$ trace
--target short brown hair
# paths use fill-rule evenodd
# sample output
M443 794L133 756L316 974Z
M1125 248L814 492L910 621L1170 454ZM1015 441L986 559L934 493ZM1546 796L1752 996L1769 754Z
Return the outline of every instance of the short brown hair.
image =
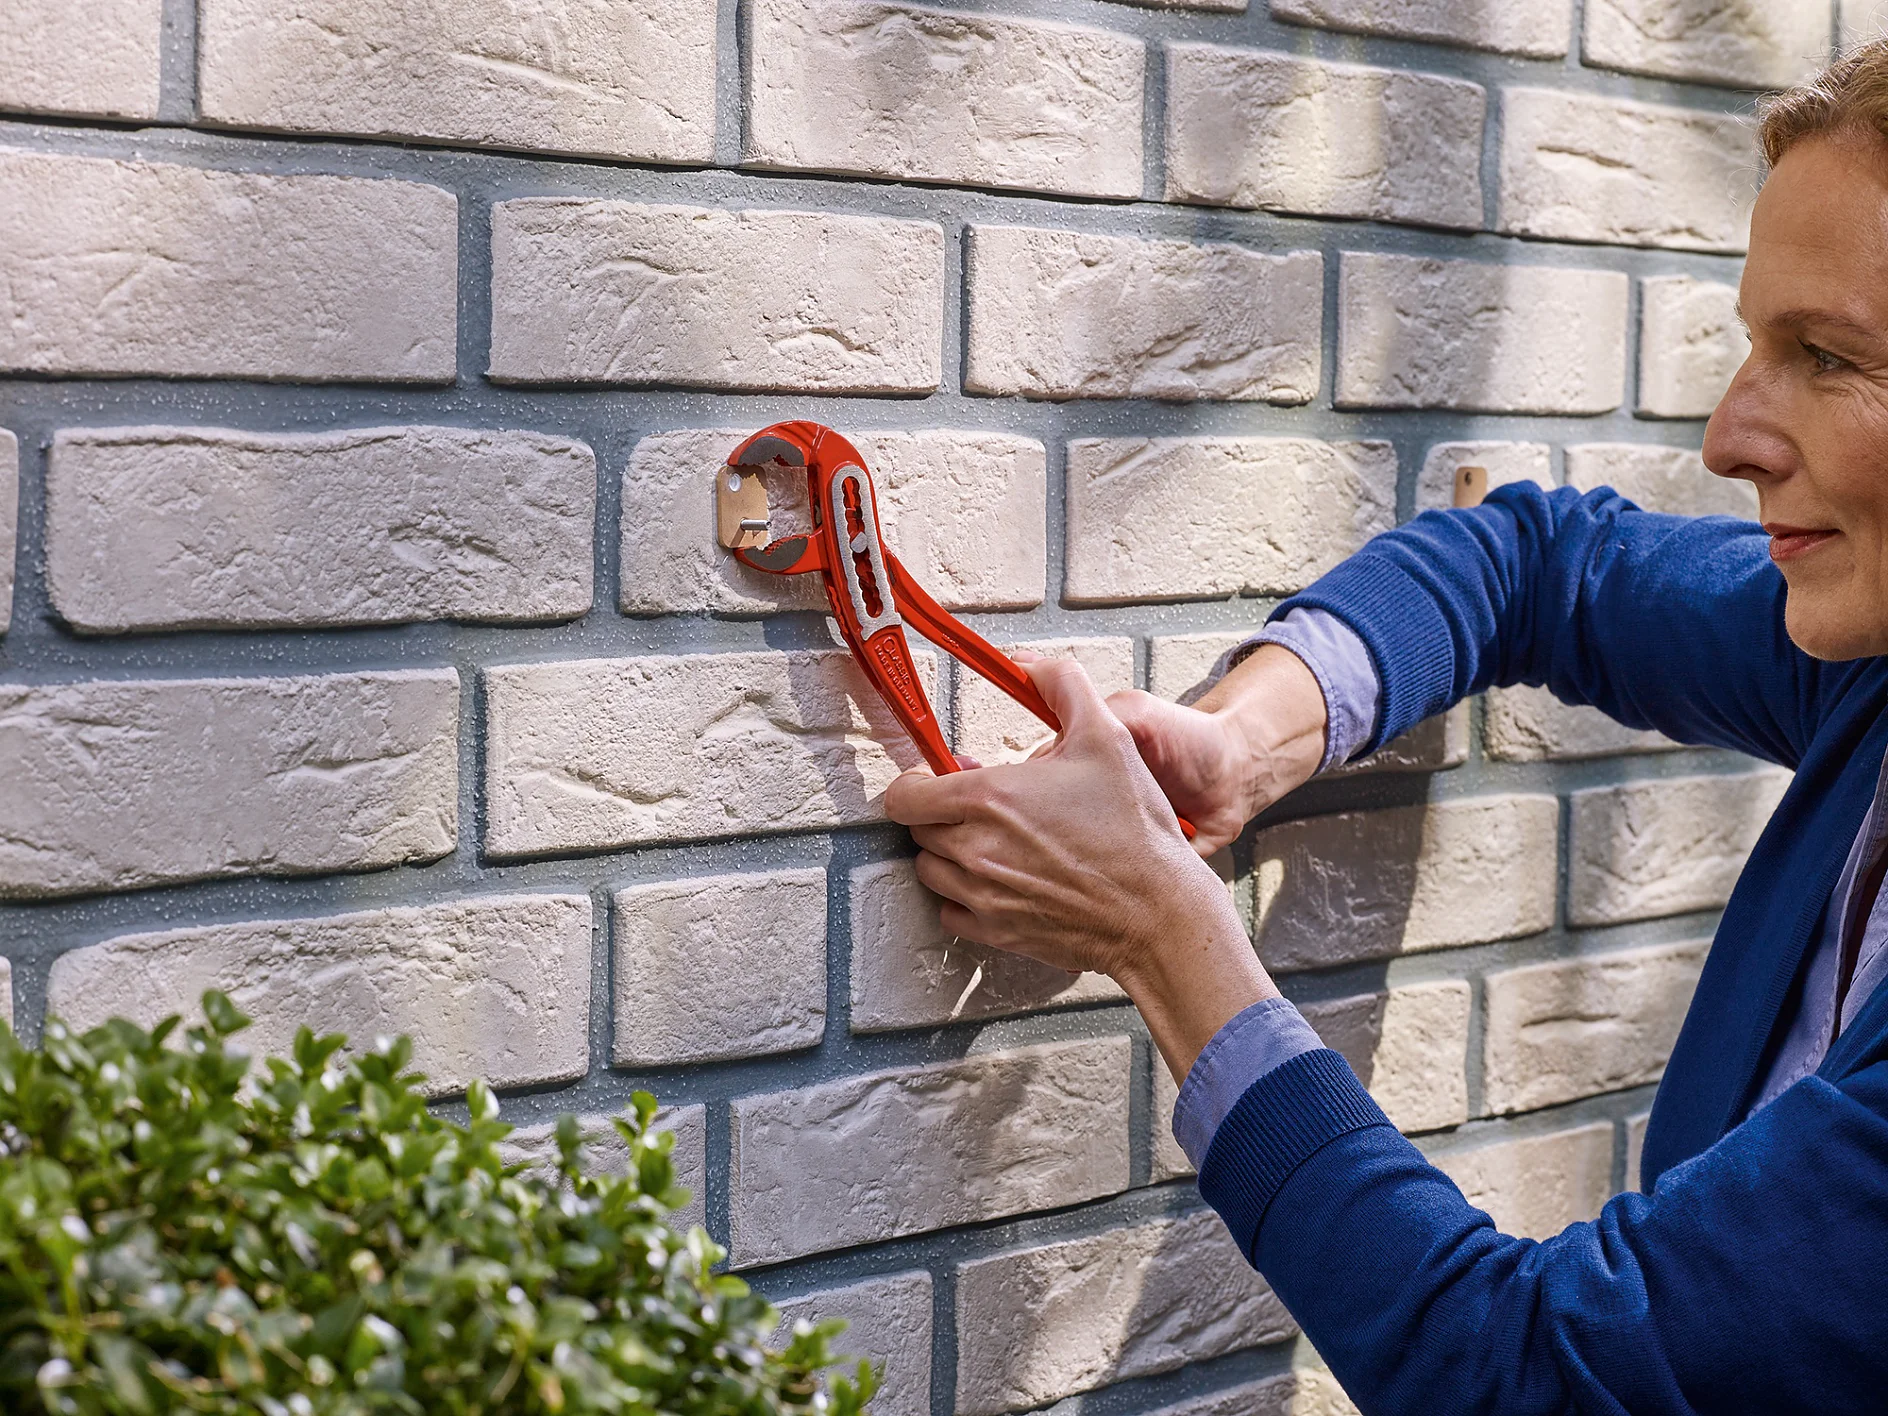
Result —
M1773 168L1790 148L1806 138L1848 132L1873 133L1888 141L1888 39L1878 39L1862 46L1828 66L1812 80L1762 100L1758 108L1760 141L1767 164Z

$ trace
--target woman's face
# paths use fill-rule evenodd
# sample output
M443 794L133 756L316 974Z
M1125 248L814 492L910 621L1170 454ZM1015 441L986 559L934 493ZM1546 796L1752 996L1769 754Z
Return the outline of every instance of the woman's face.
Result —
M1786 625L1793 640L1810 655L1833 661L1888 653L1888 142L1870 134L1805 140L1789 150L1770 176L1756 204L1740 301L1753 349L1709 423L1703 453L1711 471L1755 483L1772 556L1787 583Z

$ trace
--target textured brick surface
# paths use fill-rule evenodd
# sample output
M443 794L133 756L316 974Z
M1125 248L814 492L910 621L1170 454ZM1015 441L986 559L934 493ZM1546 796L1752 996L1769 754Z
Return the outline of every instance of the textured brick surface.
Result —
M1071 975L1023 956L952 937L938 922L939 898L924 888L909 860L892 860L857 867L850 874L851 1031L861 1033L932 1026L1126 997L1112 980L1101 974Z
M750 165L1138 199L1142 186L1143 44L1108 30L862 0L758 0L747 12L749 47L745 156Z
M1784 87L1808 77L1828 55L1832 18L1832 0L1587 0L1582 51L1583 63L1634 73L1760 88Z
M1331 1373L1316 1369L1305 1369L1249 1383L1161 1408L1154 1416L1357 1416L1357 1411Z
M1150 1180L1155 1183L1194 1174L1194 1168L1173 1133L1173 1114L1177 1102L1178 1084L1156 1051L1151 1061L1153 1077L1151 1107Z
M1113 603L1152 599L1219 598L1231 593L1284 594L1301 589L1394 522L1397 461L1394 446L1384 442L1329 443L1304 439L1242 438L1079 439L1068 445L1067 598L1075 603Z
M1433 1163L1460 1186L1471 1203L1489 1213L1502 1233L1545 1240L1571 1224L1596 1217L1612 1192L1613 1126L1609 1121L1524 1139L1495 1142L1430 1157Z
M499 203L493 211L491 376L507 382L577 382L850 393L924 392L937 387L941 371L943 235L934 223L800 211L737 211L566 198L530 198Z
M1546 58L1567 54L1572 42L1572 0L1507 0L1491 5L1463 5L1460 0L1271 0L1271 14L1278 19L1364 33L1443 42L1474 48Z
M233 376L273 379L447 382L455 368L457 208L450 192L412 182L229 172L174 165L0 151L0 370L31 373Z
M202 627L341 625L445 618L500 622L570 618L590 608L596 460L586 445L539 434L428 427L384 428L321 434L266 434L171 427L68 432L56 436L48 475L47 562L53 607L75 628L95 632Z
M848 1326L833 1346L855 1362L861 1358L882 1365L882 1384L870 1407L876 1416L927 1416L930 1408L933 1283L928 1271L902 1273L776 1302L783 1318L775 1340L785 1342L796 1322L843 1319Z
M1607 271L1488 264L1397 255L1346 253L1341 270L1336 398L1341 406L1436 408L1505 412L1591 414L1611 411L1624 400L1628 277Z
M1046 572L1046 453L1040 441L992 432L930 430L906 433L848 433L872 472L885 540L927 592L951 610L1025 609L1042 603ZM638 442L623 473L620 608L639 615L698 612L751 614L827 608L817 577L782 577L745 568L715 542L713 480L726 456L754 429L678 430L651 435ZM805 477L778 471L765 474L773 537L809 529Z
M1301 1010L1326 1045L1344 1056L1393 1123L1406 1132L1432 1130L1464 1123L1468 1116L1466 1065L1471 997L1467 982L1444 981L1301 1005Z
M17 437L10 431L0 428L0 636L5 633L11 618L14 589L19 497L19 459Z
M0 108L33 112L150 119L158 114L163 0L10 0L0 14Z
M101 681L0 688L0 897L29 897L124 889L218 876L360 870L443 857L456 838L458 678L450 669L287 678Z
M1452 507L1456 473L1462 466L1480 466L1486 471L1488 490L1517 481L1531 481L1546 487L1554 484L1550 449L1546 444L1493 441L1442 442L1428 450L1418 477L1414 504L1417 511Z
M613 1059L618 1066L662 1066L785 1052L816 1045L825 1031L826 872L822 867L745 875L723 875L644 883L613 895Z
M1609 924L1721 907L1791 776L1779 769L1759 772L1649 781L1576 792L1571 800L1567 920L1575 926Z
M1749 340L1736 315L1737 293L1735 286L1683 276L1653 277L1641 282L1642 301L1638 411L1645 416L1668 418L1708 418L1749 352Z
M1127 1038L1107 1037L979 1054L959 1061L855 1076L792 1091L741 1098L734 1103L730 1226L734 1263L751 1265L1045 1208L1059 1207L1119 1191L1128 1184L1128 1088L1131 1048Z
M1650 1118L1648 1112L1629 1117L1625 1123L1626 1169L1624 1188L1627 1192L1640 1191L1642 1158L1645 1134Z
M844 650L685 655L525 664L486 669L486 849L501 857L569 850L609 850L644 842L699 839L834 826L878 818L883 789L899 771L918 762L917 753ZM919 670L929 694L935 677L935 657L919 654Z
M1178 44L1167 47L1167 197L1171 200L1476 229L1484 218L1479 162L1486 95L1479 85L1432 75L1303 60L1285 54L1200 44Z
M1743 251L1755 189L1756 155L1749 127L1740 118L1703 111L1542 89L1516 88L1504 92L1498 230L1552 239L1723 252Z
M1020 760L1054 736L1050 728L989 681L967 670L957 673L954 693L955 749L987 765ZM1103 696L1134 686L1134 644L1127 638L1096 638L1027 641L1021 644L999 646L1007 650L1028 649L1042 656L1077 660Z
M1285 1308L1242 1259L1216 1214L1201 1211L1110 1232L1001 1254L960 1265L957 1276L958 1355L956 1409L960 1416L990 1416L1034 1407L1114 1381L1143 1376L1290 1336L1296 1329Z
M412 0L392 6L371 0L201 0L198 26L200 103L207 120L241 127L442 141L658 161L703 162L713 157L716 10L712 0L639 0L602 4L570 0Z
M1888 30L1888 0L1839 0L1840 25L1845 46L1852 47L1856 44L1879 36Z
M707 1123L705 1106L660 1107L653 1121L653 1130L670 1132L676 1137L672 1154L676 1183L691 1193L689 1203L673 1215L672 1222L685 1228L705 1224ZM613 1176L628 1174L629 1149L612 1124L611 1115L585 1114L578 1117L584 1139L581 1158L588 1173ZM516 1130L499 1148L507 1163L530 1164L540 1175L554 1169L558 1159L554 1123L543 1123Z
M1634 443L1607 443L1574 445L1566 450L1566 482L1584 492L1608 485L1646 510L1684 516L1724 515L1755 521L1758 515L1758 498L1752 482L1718 477L1709 472L1696 450Z
M1255 937L1262 960L1275 971L1315 967L1534 934L1553 925L1559 804L1550 796L1480 798L1309 818L1263 829L1253 840L1257 922Z
M1528 1110L1656 1081L1663 1072L1705 960L1708 940L1620 951L1494 972L1485 978L1483 1090L1486 1109L1496 1113Z
M1545 688L1519 687L1491 690L1485 700L1484 747L1491 759L1521 762L1586 759L1675 749L1682 746L1658 732L1628 728L1595 708L1563 704Z
M287 1055L299 1026L349 1034L357 1048L403 1032L413 1038L413 1067L427 1074L432 1094L456 1093L477 1077L502 1087L573 1081L587 1071L592 909L585 895L478 895L439 905L389 908L334 916L226 924L119 937L64 954L55 960L48 983L48 1009L84 1028L118 1014L148 1026L172 1012L197 1018L202 991L219 988L256 1021L241 1042L254 1056Z
M1315 398L1320 382L1322 259L1315 251L1271 256L1237 247L997 226L973 227L969 260L966 389L975 393L1053 398L1120 398L1256 400L1295 405Z

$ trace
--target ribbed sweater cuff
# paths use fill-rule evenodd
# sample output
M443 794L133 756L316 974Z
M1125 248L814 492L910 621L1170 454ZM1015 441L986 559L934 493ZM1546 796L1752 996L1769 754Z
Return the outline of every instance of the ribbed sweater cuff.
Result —
M1199 1172L1199 1190L1222 1218L1243 1252L1251 1256L1259 1227L1272 1200L1297 1168L1331 1141L1360 1129L1391 1124L1340 1054L1323 1047L1292 1058L1264 1075L1247 1090L1217 1131Z
M1454 701L1455 647L1448 620L1443 616L1434 588L1421 583L1395 562L1365 552L1346 560L1304 592L1281 603L1267 620L1272 623L1300 606L1326 610L1350 626L1367 645L1381 681L1383 698L1373 738L1357 755L1371 752Z

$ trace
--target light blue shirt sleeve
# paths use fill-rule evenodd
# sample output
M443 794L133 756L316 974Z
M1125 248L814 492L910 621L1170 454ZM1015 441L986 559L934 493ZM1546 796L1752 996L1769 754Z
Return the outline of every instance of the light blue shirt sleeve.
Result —
M1348 625L1328 611L1301 606L1222 656L1210 677L1216 682L1264 643L1280 644L1300 659L1317 679L1327 707L1326 745L1319 772L1346 762L1375 735L1382 684L1366 645Z

